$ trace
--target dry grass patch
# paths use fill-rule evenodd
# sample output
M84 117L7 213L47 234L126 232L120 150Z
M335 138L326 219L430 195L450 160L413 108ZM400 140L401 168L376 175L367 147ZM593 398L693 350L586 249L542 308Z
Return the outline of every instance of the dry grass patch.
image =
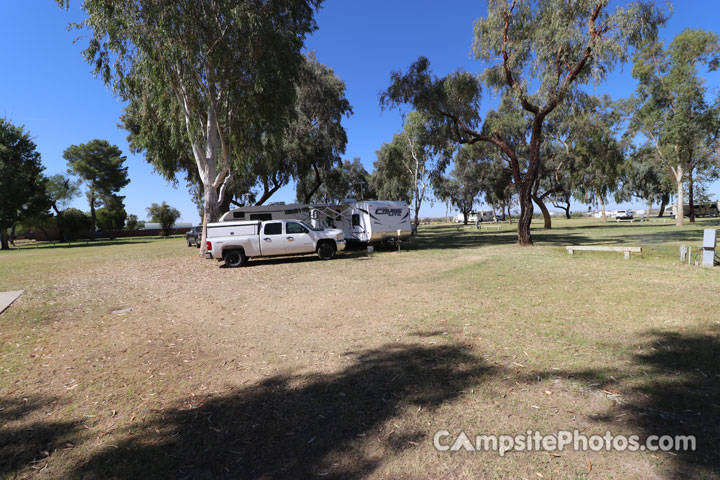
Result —
M569 221L550 232L537 231L539 246L527 250L513 246L513 234L430 226L403 252L349 253L329 263L311 257L252 261L247 268L227 269L200 258L179 239L136 244L15 252L0 255L0 289L26 289L26 294L0 318L0 476L26 478L41 473L49 478L503 478L672 478L683 476L718 477L720 378L717 367L720 278L717 271L684 267L674 259L676 244L697 242L699 226L680 231L663 226L606 225ZM495 453L439 452L432 447L432 434L441 429L473 435L580 429L584 433L697 434L699 451L691 454L638 452L513 452L500 459ZM621 255L567 255L561 246L581 238L594 243L618 242L625 236L648 247L643 257L624 262ZM687 298L678 303L678 293L687 289ZM655 243L661 234L672 241Z

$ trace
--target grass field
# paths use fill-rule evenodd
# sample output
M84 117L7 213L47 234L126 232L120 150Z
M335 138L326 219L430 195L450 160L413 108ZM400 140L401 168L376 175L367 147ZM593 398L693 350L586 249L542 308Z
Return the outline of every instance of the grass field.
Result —
M329 263L310 257L251 261L246 268L227 269L200 257L180 239L137 241L125 244L0 252L0 291L26 289L25 294L0 317L0 478L236 478L259 479L310 478L480 478L573 479L720 478L720 270L681 265L678 250L680 244L700 246L703 228L720 226L716 219L681 228L661 223L604 224L594 220L556 220L552 231L534 230L536 247L517 248L514 226L485 232L453 225L421 226L419 237L400 251L347 252ZM440 452L433 447L434 432L521 435L532 429L548 433L576 429L584 434L696 435L696 452L539 451L525 452ZM584 253L568 256L564 244L623 244L643 246L643 254L625 261L619 253Z

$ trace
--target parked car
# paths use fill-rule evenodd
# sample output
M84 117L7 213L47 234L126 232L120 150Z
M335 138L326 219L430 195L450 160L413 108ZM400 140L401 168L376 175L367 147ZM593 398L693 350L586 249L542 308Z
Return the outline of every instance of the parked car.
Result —
M202 226L194 226L185 235L188 247L195 246L199 249L201 245L202 231Z
M298 220L283 220L270 221L248 221L211 223L207 225L207 257L222 260L230 267L236 267L246 264L249 258L308 254L315 253L323 260L333 259L337 251L345 250L346 243L342 230L316 228Z

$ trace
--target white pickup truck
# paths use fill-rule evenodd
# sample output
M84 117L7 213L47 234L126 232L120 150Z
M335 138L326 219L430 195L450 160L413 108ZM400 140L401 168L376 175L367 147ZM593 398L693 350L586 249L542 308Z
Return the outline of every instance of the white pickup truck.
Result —
M314 228L301 221L295 220L277 220L273 221L228 221L207 224L207 257L223 260L228 267L237 267L245 264L249 258L317 253L322 260L332 259L338 251L344 250L346 244L343 232L337 229L322 229Z

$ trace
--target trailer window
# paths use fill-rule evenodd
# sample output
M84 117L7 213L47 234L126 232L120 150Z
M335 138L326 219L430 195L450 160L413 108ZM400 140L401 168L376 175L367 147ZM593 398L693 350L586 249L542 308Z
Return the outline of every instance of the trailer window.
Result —
M352 214L352 226L360 226L360 215L358 214Z
M263 221L272 220L272 214L270 213L253 213L255 214L250 214L250 220L258 220Z
M267 235L281 235L282 233L282 223L277 222L279 223L270 223L265 225L264 230L264 234Z
M288 222L286 225L286 233L289 234L299 234L308 233L308 230L300 224L298 223L292 222Z
M233 218L245 218L245 212L239 211L241 212L236 212L238 211L234 212L233 213Z

